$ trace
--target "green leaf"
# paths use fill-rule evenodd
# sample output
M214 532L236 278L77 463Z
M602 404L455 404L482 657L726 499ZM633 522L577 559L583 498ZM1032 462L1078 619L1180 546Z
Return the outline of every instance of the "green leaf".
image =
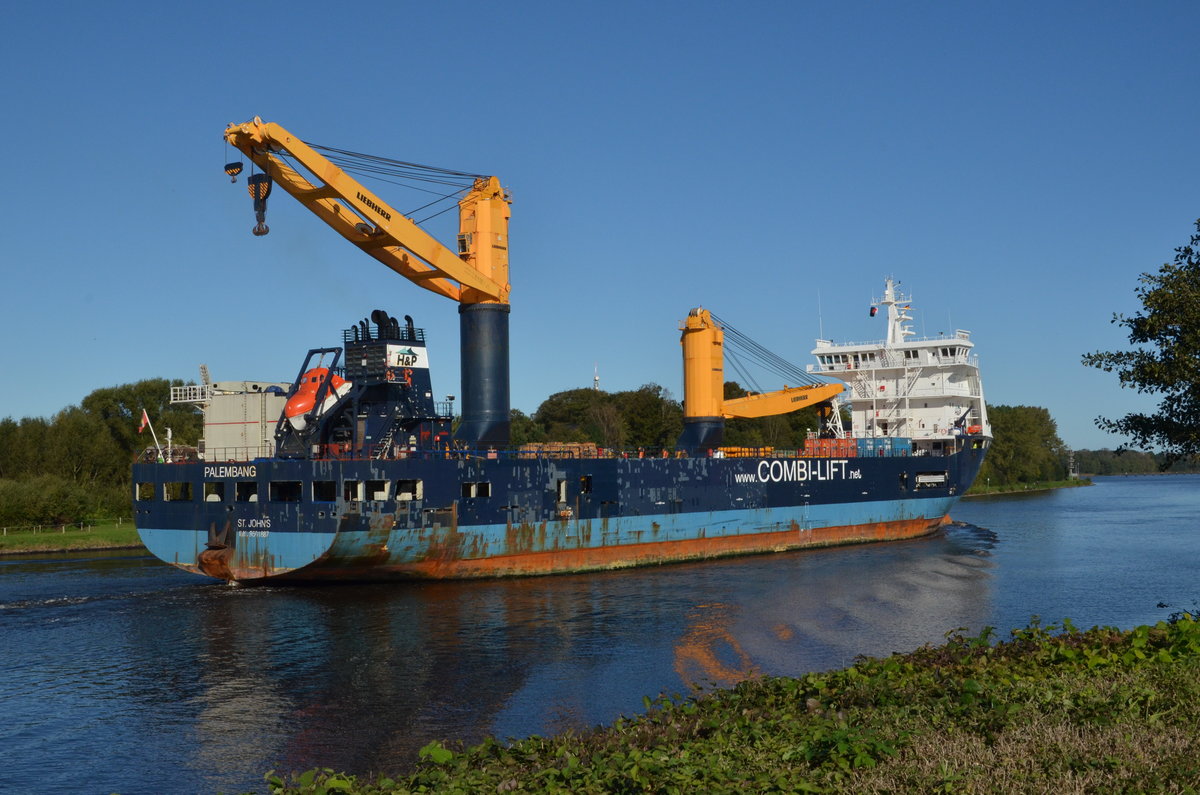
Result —
M454 753L444 747L439 741L433 741L419 750L419 757L423 759L427 759L431 761L435 764L444 764L453 758Z

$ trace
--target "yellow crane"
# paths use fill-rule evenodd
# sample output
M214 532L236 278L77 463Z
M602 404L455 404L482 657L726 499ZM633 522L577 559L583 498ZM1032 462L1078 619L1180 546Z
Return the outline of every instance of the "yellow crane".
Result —
M720 446L725 418L758 418L784 414L830 401L845 389L841 383L819 383L729 399L724 399L724 331L705 308L694 308L681 326L681 343L684 359L684 433L679 445L692 450Z
M462 350L462 422L455 436L466 445L506 445L509 438L509 378L508 345L509 282L508 233L511 199L496 176L477 176L459 203L459 229L456 248L451 250L283 126L256 117L250 121L226 126L224 138L263 171L250 177L248 186L258 214L254 234L266 235L265 208L272 184L278 185L353 245L419 286L459 303ZM226 173L236 178L242 164L227 164ZM307 174L293 167L285 157L295 161Z
M509 283L508 230L511 200L497 177L477 175L459 202L459 229L456 248L451 250L283 126L255 117L252 121L228 125L223 137L262 170L247 180L257 217L254 235L266 235L265 208L274 183L278 185L350 243L419 286L459 303L461 343L462 421L455 437L465 445L505 445L509 440ZM685 365L685 431L679 446L689 448L710 447L719 444L725 418L780 415L830 400L844 388L839 384L812 385L724 400L723 331L706 310L695 309L682 327ZM226 165L226 173L234 177L243 169L239 162ZM286 158L295 161L307 174L292 166Z

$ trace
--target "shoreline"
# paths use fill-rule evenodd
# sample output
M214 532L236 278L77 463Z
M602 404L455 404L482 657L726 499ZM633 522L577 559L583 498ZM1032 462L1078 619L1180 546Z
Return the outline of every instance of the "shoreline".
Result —
M1041 493L1067 488L1089 487L1095 485L1090 479L1089 480L1063 481L1044 484L1035 484L1032 488L1011 489L970 493L963 494L960 500L972 499Z
M92 546L88 545L78 545L54 547L47 547L12 549L0 549L0 557L13 556L26 556L40 554L54 554L78 552L95 551L140 550L150 553L141 543L135 544L123 544Z

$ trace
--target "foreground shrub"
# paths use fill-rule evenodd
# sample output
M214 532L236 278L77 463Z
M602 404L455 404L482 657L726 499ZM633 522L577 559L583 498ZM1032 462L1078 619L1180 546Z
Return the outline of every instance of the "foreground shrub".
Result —
M1195 792L1200 783L1200 745L1193 730L1200 718L1200 626L1186 613L1173 621L1122 632L1111 628L1031 627L1014 631L1010 641L994 644L991 629L973 637L953 633L945 644L883 659L861 658L851 668L793 678L770 677L690 698L646 699L646 714L589 732L529 738L504 745L493 740L468 748L430 743L414 770L400 777L365 780L332 771L311 771L289 778L267 774L271 793L546 792L1047 792Z

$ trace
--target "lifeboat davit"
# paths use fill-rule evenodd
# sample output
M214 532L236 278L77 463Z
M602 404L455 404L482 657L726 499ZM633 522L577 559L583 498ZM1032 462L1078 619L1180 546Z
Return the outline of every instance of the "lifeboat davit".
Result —
M341 397L349 391L351 384L336 374L331 374L328 368L320 367L308 370L302 375L299 387L285 405L284 414L294 429L302 431L307 427L308 415L319 416L336 404ZM318 390L328 376L330 382L326 395L319 408L314 411Z

